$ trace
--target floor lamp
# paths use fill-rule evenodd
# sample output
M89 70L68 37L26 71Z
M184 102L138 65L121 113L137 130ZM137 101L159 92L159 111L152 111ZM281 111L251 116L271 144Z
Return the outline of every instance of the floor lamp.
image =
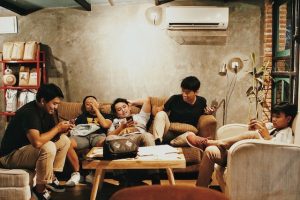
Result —
M237 58L232 58L228 63L228 65L225 63L222 65L219 71L219 75L222 76L226 76L226 93L225 98L221 100L217 108L219 108L223 103L223 124L224 126L227 122L227 116L228 106L233 92L236 85L237 78L237 74L243 67L243 63L241 59L236 57ZM233 76L230 78L228 74L228 70L232 72Z

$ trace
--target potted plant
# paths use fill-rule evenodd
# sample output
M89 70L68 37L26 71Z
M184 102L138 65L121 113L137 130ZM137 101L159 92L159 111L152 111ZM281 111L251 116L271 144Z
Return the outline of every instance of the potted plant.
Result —
M248 113L249 119L254 118L258 119L258 113L259 105L264 108L268 108L266 109L268 110L264 111L269 121L269 118L267 112L270 112L270 105L267 104L266 99L269 91L268 89L270 86L272 77L271 77L270 73L270 69L268 69L269 64L270 62L268 61L262 65L256 65L256 58L255 53L251 53L250 57L251 63L251 71L247 72L252 76L252 85L247 89L246 94L249 100L249 109ZM254 106L255 116L251 115L252 104L254 104Z

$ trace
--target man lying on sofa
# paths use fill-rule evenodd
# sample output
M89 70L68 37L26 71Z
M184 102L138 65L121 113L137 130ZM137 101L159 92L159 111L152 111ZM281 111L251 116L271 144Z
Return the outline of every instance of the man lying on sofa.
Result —
M200 82L198 78L194 76L188 76L182 80L181 84L182 94L172 95L162 107L153 108L155 116L153 124L153 136L154 134L156 144L161 143L164 139L164 142L168 142L175 138L178 135L174 135L168 132L170 127L170 122L175 122L189 124L196 127L200 116L204 114L211 114L216 111L214 107L207 107L206 100L204 97L198 96L198 94L200 87ZM185 138L183 135L183 141Z
M146 130L146 125L150 118L150 113L151 109L150 98L145 99L136 101L129 102L127 99L118 98L112 103L111 108L112 112L116 117L108 131L107 140L115 138L120 136L129 138L133 141L139 146L154 146L155 144L153 135ZM132 115L131 110L131 105L142 105L142 109L141 109L140 113ZM152 181L153 184L159 183L158 171L155 170L151 170L154 175ZM129 177L121 177L120 184L124 183L127 187L128 181ZM121 179L124 178L125 180Z

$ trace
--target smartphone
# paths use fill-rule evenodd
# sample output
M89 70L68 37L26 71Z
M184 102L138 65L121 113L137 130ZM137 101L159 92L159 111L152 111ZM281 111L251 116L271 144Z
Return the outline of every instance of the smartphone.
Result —
M128 116L127 118L126 116L126 121L128 122L133 121L133 117L132 116Z

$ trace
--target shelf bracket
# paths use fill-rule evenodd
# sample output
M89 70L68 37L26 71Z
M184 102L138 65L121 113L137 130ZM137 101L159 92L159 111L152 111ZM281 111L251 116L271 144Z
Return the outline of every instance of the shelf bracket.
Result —
M91 4L85 0L73 0L76 2L81 6L82 6L82 8L88 11L91 11Z

